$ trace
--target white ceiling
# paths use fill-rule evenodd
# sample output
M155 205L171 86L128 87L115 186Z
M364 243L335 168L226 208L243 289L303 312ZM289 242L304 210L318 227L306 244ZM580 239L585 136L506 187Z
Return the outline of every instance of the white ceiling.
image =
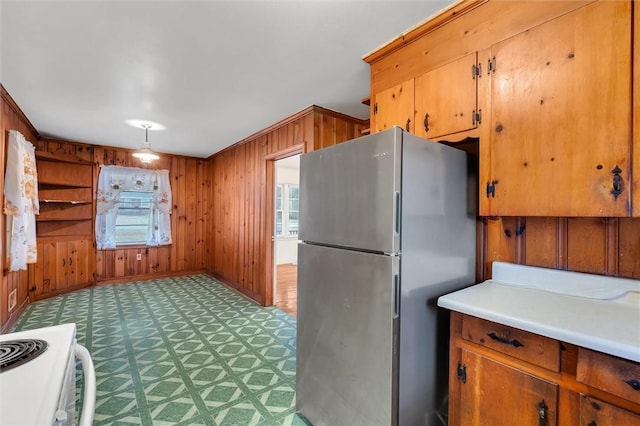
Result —
M167 129L148 132L152 148L159 152L206 157L312 104L362 118L368 118L368 108L360 103L369 93L369 68L362 57L449 5L453 1L348 1L344 0L234 1L62 1L0 0L0 81L42 135L108 146L138 148L144 140L144 129L129 127L124 120L135 119L160 123Z

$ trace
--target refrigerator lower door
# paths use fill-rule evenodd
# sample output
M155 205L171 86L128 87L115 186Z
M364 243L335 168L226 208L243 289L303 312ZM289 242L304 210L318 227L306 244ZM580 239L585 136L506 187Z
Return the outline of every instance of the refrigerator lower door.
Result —
M397 340L394 333L396 301L394 287L399 285L396 279L399 263L398 257L304 244L300 244L298 262L297 372L296 381L296 409L316 426L329 425L371 426L396 424L397 419L395 361L397 357Z

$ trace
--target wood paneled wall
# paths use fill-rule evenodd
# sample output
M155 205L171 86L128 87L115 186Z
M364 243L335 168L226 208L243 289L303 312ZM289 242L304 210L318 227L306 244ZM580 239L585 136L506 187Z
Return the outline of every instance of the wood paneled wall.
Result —
M48 139L37 143L38 150L54 153L75 155L81 158L94 162L95 174L93 191L95 195L100 165L112 165L169 170L172 190L173 208L171 219L173 243L169 246L151 247L140 246L97 251L95 270L97 282L116 282L128 279L138 279L204 270L205 236L205 225L208 215L208 188L209 184L207 160L188 157L161 154L161 158L149 166L144 165L132 156L133 150ZM141 255L142 260L137 260L137 254Z
M162 275L205 270L205 228L210 209L208 203L209 183L208 162L203 159L161 154L161 159L153 163L151 168L169 170L172 191L173 205L171 223L173 243L169 246L124 248L112 250L98 250L96 260L96 281L116 281L126 278L148 277L152 275ZM96 167L96 185L99 165L114 165L132 167L142 167L141 163L130 154L134 152L130 150L95 146L94 151L94 159ZM137 254L141 254L142 260L137 260Z
M0 219L0 234L2 235L0 247L0 259L3 259L2 278L0 285L0 332L6 332L13 324L27 305L28 299L28 271L9 272L7 267L8 263L6 259L6 220L4 214ZM0 191L2 199L2 206L4 206L4 178L6 165L5 160L9 130L17 130L23 134L27 140L35 144L38 139L38 133L7 92L4 87L0 84L0 107L1 111L0 126L3 143L0 153ZM10 313L8 307L9 294L17 289L17 303Z
M491 262L495 260L545 267L598 274L631 278L640 278L640 218L587 218L525 217L484 218L484 273L485 279L491 276Z
M268 286L271 269L269 258L272 228L267 222L268 212L272 207L272 200L266 199L269 168L277 157L290 155L297 149L307 152L329 146L358 137L367 126L367 122L330 111L316 106L312 106L258 133L211 157L212 167L212 209L207 238L211 251L206 260L206 267L213 275L262 304L270 304L271 290Z

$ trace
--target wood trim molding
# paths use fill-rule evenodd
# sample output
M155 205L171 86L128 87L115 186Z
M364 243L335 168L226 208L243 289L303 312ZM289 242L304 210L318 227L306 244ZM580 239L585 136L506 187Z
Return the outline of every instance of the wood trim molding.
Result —
M4 86L0 82L0 95L2 98L8 105L20 118L31 130L37 137L38 139L42 139L39 133L15 101L8 92Z
M203 274L208 272L202 268L198 270L186 271L171 272L153 273L138 275L134 275L97 281L95 285L100 286L118 284L128 283L134 281L156 279L166 278L180 276L185 276L197 274Z
M265 155L265 160L270 161L272 160L275 161L291 156L304 153L306 142L302 142L304 143L297 144L289 147L277 152Z
M247 299L261 306L269 306L262 303L262 299L259 294L250 291L244 288L234 286L232 282L215 273L211 271L206 271L205 273L217 281L221 284L241 295Z
M265 283L263 304L270 307L273 303L274 251L274 241L271 237L275 234L274 229L274 206L276 177L275 174L275 161L291 156L304 153L306 143L300 143L265 156L265 179L266 205L263 215L265 226L264 242L266 242L265 253Z
M253 141L259 137L264 136L278 129L315 112L341 119L358 122L365 126L369 119L362 119L354 117L316 105L312 105L297 112L292 115L281 120L245 138L227 147L220 151L211 155L206 159L211 159L225 151L234 149L243 144Z
M394 39L390 41L373 51L363 57L363 61L370 64L400 49L404 46L425 35L445 25L451 21L469 12L484 3L490 0L459 0L459 1L429 17L414 27L406 31Z

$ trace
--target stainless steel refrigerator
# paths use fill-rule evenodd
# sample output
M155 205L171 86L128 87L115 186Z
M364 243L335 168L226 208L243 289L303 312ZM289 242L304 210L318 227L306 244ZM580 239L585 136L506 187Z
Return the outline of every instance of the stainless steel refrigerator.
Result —
M464 151L422 139L395 127L389 130L302 155L300 166L300 225L299 229L296 409L316 426L431 425L441 425L446 417L448 332L448 318L435 304L439 296L475 283L475 250L476 186L472 162Z

